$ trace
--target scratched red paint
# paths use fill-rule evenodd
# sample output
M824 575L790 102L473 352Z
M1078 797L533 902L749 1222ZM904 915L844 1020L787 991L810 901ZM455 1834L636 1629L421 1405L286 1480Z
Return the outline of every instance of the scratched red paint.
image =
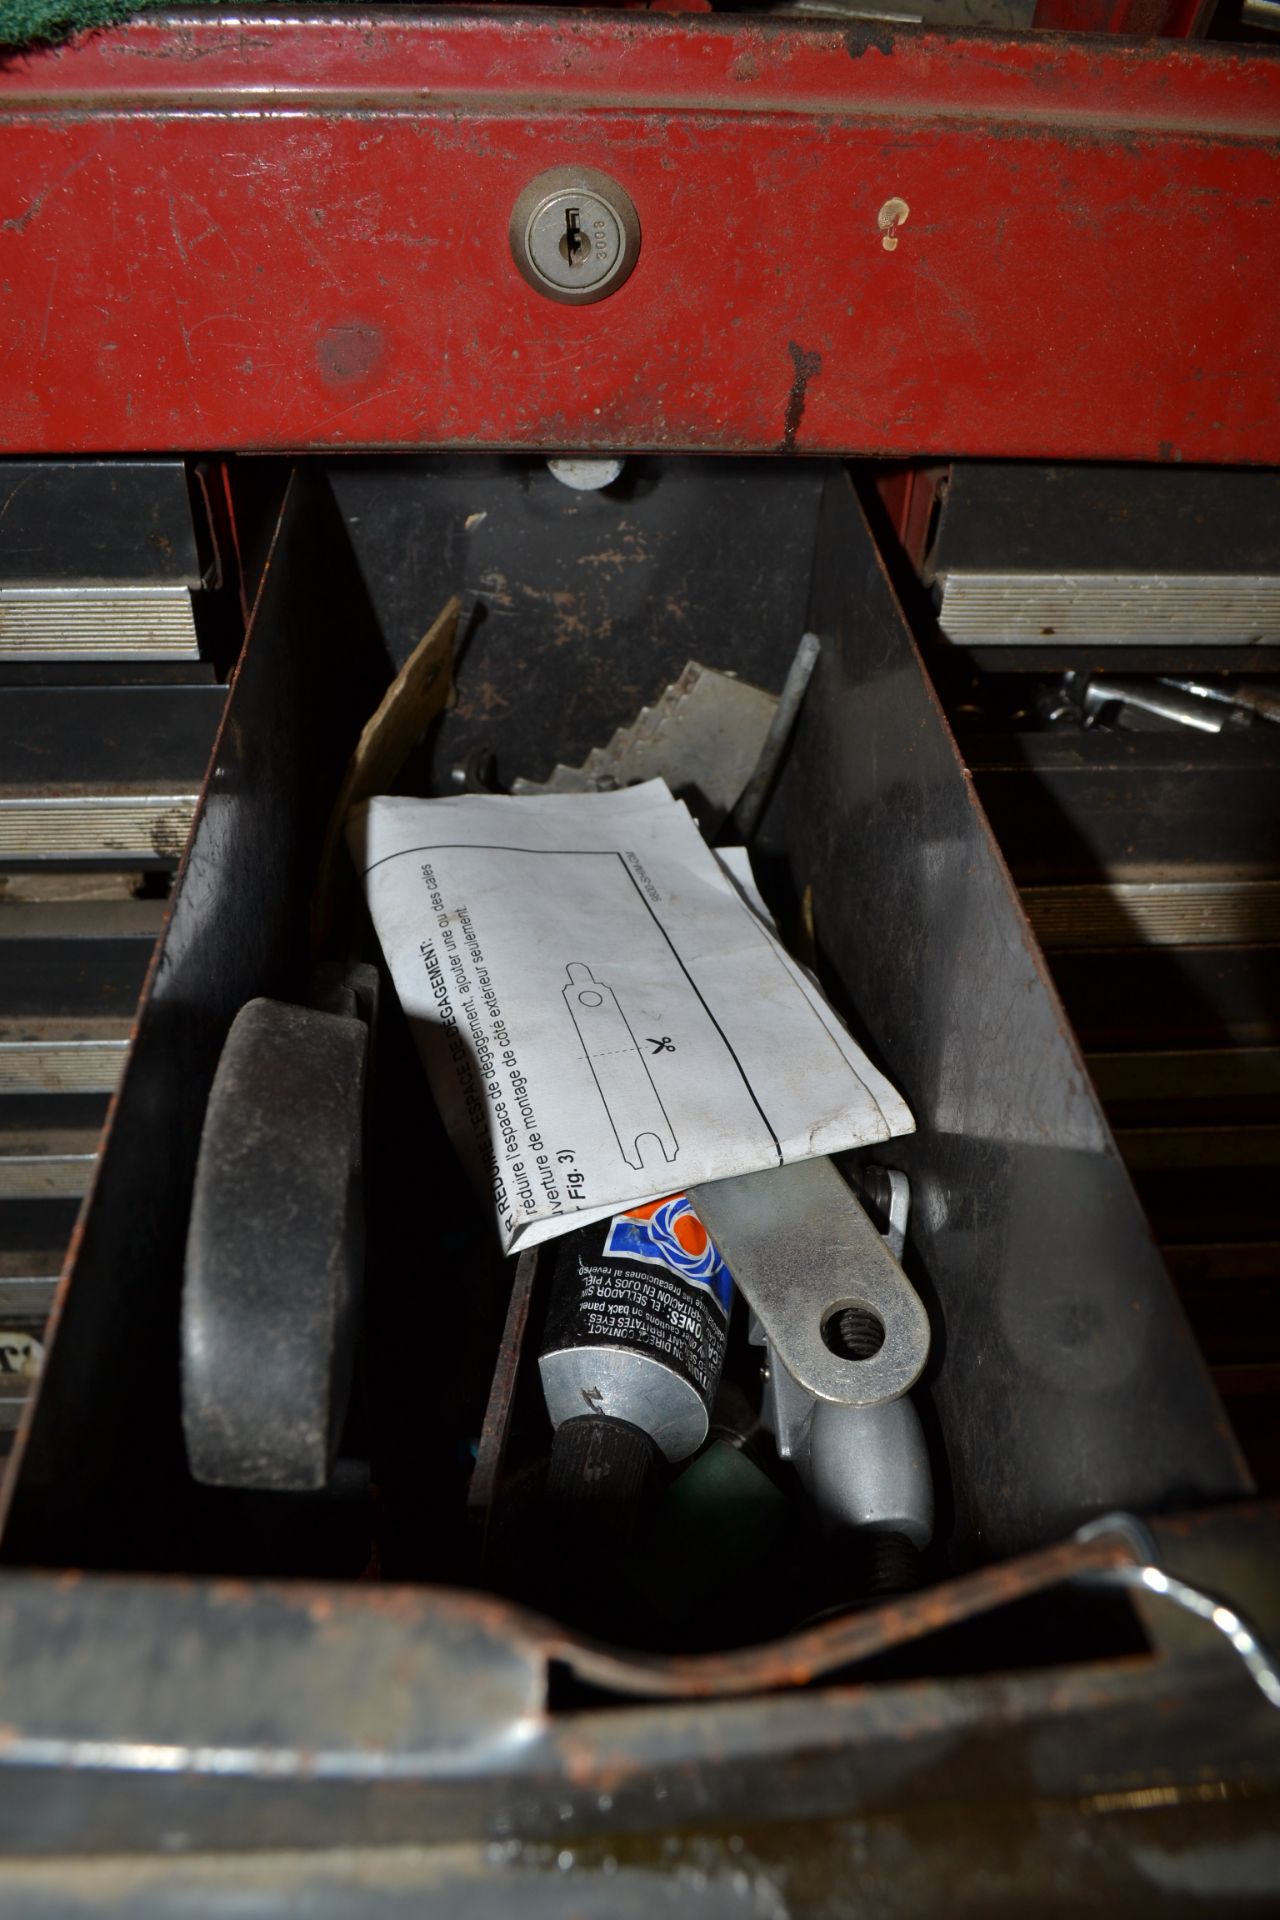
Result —
M10 63L0 74L0 447L9 452L462 445L1018 455L1280 462L1280 275L1275 272L1280 181L1280 62L1239 49L1015 38L647 16L270 19L228 25L213 14L177 26L154 20ZM575 309L544 301L517 274L506 243L510 208L529 177L570 158L612 172L638 205L644 236L636 273L611 299ZM877 216L891 198L909 207L888 251Z

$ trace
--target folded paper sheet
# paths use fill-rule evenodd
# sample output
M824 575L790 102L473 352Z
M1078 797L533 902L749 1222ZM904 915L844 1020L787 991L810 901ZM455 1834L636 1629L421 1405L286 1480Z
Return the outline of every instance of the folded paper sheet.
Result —
M481 795L438 800L375 798L352 811L347 833L379 938L442 1113L468 1174L493 1198L502 1243L508 1251L699 1183L879 1141L912 1130L911 1113L720 867L684 808L658 780L612 794L508 798Z

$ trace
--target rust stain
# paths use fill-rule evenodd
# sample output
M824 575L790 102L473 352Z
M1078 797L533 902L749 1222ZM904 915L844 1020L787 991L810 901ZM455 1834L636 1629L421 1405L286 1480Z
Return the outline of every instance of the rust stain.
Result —
M873 50L887 56L892 56L896 51L896 40L894 31L890 26L867 23L851 27L843 34L843 41L850 58L857 61Z
M794 370L785 410L782 449L788 453L794 450L799 429L803 419L809 382L821 373L822 357L819 352L806 350L794 341L789 341L788 346Z
M567 1728L559 1737L556 1743L566 1777L572 1786L589 1790L594 1794L616 1792L645 1769L638 1758L618 1753L611 1754L606 1760L598 1744Z
M241 1607L252 1604L256 1597L256 1589L247 1579L223 1578L210 1584L207 1590L209 1605L219 1607Z
M580 1678L638 1695L694 1698L747 1693L808 1684L855 1663L1086 1572L1111 1567L1132 1559L1130 1545L1118 1535L1067 1541L1006 1563L953 1579L942 1586L859 1615L845 1616L765 1646L718 1654L683 1656L631 1654L580 1640L570 1632L548 1632L541 1650L568 1665Z

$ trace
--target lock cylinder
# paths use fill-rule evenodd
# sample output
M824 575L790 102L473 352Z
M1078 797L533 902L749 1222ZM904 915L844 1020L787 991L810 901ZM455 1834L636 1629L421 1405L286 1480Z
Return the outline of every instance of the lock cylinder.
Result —
M589 304L615 292L633 272L640 246L640 226L634 203L618 183L594 168L559 166L538 175L521 193L512 214L509 233L514 262L529 284L549 298L566 304Z

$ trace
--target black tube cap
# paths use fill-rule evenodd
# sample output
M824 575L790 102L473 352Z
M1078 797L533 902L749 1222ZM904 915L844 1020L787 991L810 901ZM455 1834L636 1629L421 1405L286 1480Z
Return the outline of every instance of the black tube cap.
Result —
M603 1416L589 1415L565 1421L555 1433L547 1484L547 1499L561 1506L593 1507L602 1513L609 1510L621 1522L633 1513L643 1496L648 1477L658 1458L658 1449L649 1434L627 1422Z

